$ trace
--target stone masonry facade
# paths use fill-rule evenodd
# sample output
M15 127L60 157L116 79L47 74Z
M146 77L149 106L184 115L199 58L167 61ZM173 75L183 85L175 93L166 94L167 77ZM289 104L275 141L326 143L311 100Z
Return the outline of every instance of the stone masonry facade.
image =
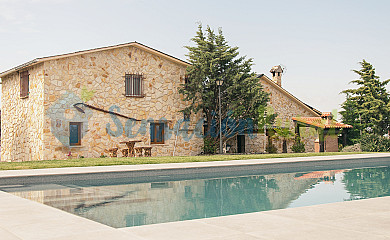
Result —
M302 116L309 117L316 117L320 116L297 99L285 91L282 87L277 84L277 82L269 79L264 75L260 77L260 82L265 92L269 93L270 100L268 104L268 113L277 113L277 117L273 126L289 128L291 132L295 133L295 128L292 117ZM263 130L259 133L245 134L245 153L265 153L265 148L268 143L269 136L264 135ZM308 127L300 127L300 131L301 141L305 143L305 152L315 152L315 141L318 137L318 133L314 128ZM277 149L278 154L283 152L283 139L272 138L272 142ZM234 137L228 141L227 145L231 146L230 152L238 152L237 142L237 138ZM287 147L287 152L292 152L291 148L294 143L294 138L286 139Z
M43 134L44 118L44 64L40 64L29 68L30 92L28 98L20 98L20 82L18 73L13 73L2 78L2 115L1 128L2 132L1 137L2 152L1 157L1 161L20 161L39 160L44 159L43 151L44 147L44 138Z
M185 72L187 64L167 58L136 44L111 49L89 52L47 60L42 63L28 68L30 75L30 93L28 98L23 99L19 98L19 78L17 73L10 74L3 78L2 155L2 161L18 161L64 159L70 154L74 157L98 157L105 153L106 149L116 147L122 149L127 147L119 142L135 139L142 141L135 146L152 146L152 156L195 155L201 152L203 144L201 134L203 130L203 124L199 121L201 114L191 115L189 121L183 121L183 113L179 111L184 109L186 105L178 91L180 85L184 83ZM125 80L123 76L127 73L143 74L143 97L125 97ZM150 144L150 126L152 122L165 123L165 140L163 144ZM81 146L69 146L69 122L81 122ZM84 114L78 110L72 105L82 102L98 108L115 112L141 121L135 122L122 117L83 107Z
M282 88L271 82L264 79L264 75L261 80L262 85L264 90L270 94L270 99L269 106L271 110L278 115L274 125L289 128L294 134L295 128L292 117L302 116L309 117L318 117L318 115L304 106L296 100L294 100L285 93ZM318 134L314 128L306 127L300 127L299 131L301 137L301 141L305 143L305 152L314 152L314 141L318 138ZM277 148L279 153L283 150L282 146L283 142L281 139L277 140L276 139L272 141ZM292 153L291 148L294 142L294 138L287 140L287 151Z

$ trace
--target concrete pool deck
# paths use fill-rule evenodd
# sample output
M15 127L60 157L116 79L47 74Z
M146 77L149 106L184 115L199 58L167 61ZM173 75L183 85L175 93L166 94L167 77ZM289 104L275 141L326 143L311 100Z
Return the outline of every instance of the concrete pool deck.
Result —
M91 167L75 167L57 168L37 169L15 170L6 170L0 171L0 178L15 177L38 176L60 175L69 174L81 174L98 173L117 172L140 171L171 169L209 168L214 167L250 166L253 165L267 165L285 163L323 162L333 162L343 160L354 160L372 158L390 158L390 153L376 153L372 154L359 154L343 155L323 156L305 157L283 158L256 159L223 161L201 162L173 163L163 164L150 164L128 165L97 166Z
M157 239L207 239L211 240L226 239L249 239L362 239L390 239L390 197L327 204L296 208L277 210L220 217L185 221L116 229L57 209L0 191L0 240L24 239L51 239L55 240L66 239L76 240L81 239L136 239L152 240ZM390 157L390 153L345 155L298 158L243 160L216 162L119 166L71 168L28 170L18 170L0 171L0 178L32 176L74 174L113 172L124 171L139 171L164 169L201 168L220 166L289 163L307 161L333 161L349 159L385 158Z

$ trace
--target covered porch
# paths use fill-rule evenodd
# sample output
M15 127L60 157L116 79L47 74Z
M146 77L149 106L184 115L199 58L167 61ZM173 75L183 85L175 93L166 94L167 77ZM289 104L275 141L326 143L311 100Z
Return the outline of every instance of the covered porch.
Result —
M318 137L315 141L315 152L338 152L338 142L339 136L346 140L346 134L347 134L346 130L353 127L350 125L341 123L333 119L333 114L329 112L325 112L319 117L294 117L292 118L294 122L295 126L295 131L298 136L301 136L299 131L300 127L310 127L315 129L318 133Z

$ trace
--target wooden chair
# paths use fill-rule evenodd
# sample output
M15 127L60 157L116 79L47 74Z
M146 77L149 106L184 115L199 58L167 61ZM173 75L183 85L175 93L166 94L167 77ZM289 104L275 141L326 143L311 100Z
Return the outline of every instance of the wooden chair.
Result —
M136 156L139 157L143 157L143 147L136 147L134 148Z
M143 147L144 151L144 156L147 157L151 157L151 151L152 147Z
M121 150L123 157L128 157L129 153L129 149L123 149Z
M111 158L112 157L117 157L117 154L118 148L109 148L111 149L107 149L106 152L108 152Z

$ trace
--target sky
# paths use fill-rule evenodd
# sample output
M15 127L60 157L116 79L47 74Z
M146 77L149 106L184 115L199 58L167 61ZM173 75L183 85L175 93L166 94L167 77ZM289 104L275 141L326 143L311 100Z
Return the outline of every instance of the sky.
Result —
M343 0L333 1L297 0L261 1L199 0L195 1L177 0L113 0L107 1L93 0L0 0L0 73L35 58L107 46L136 41L184 60L188 51L183 46L192 45L191 38L195 35L198 23L215 29L222 28L223 33L230 45L239 47L240 54L253 59L253 71L271 76L269 71L272 66L283 64L287 69L282 78L282 87L304 102L321 111L332 111L339 108L345 97L340 91L356 87L348 82L358 77L352 70L360 68L359 62L364 59L373 64L382 80L390 78L390 45L388 41L390 37L390 1L382 0Z

